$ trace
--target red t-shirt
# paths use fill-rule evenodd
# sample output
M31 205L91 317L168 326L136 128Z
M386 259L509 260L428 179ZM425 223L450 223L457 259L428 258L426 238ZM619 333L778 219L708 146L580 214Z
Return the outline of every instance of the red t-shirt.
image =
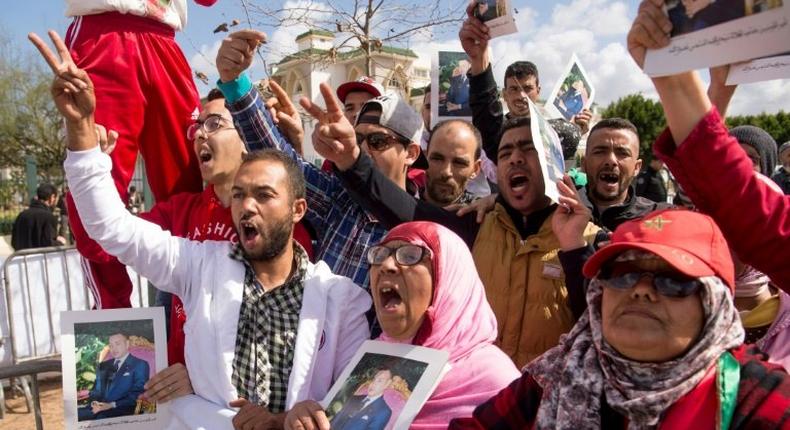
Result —
M169 231L176 236L202 242L208 240L237 242L238 238L234 227L230 208L223 207L213 189L213 185L209 185L200 193L181 193L170 197L167 201L157 204L148 212L141 214L140 217L156 224ZM184 346L185 336L183 328L186 319L186 315L181 300L174 294L171 305L170 337L168 343L169 364L184 363ZM311 238L306 228L300 223L294 227L294 238L305 250L309 258L313 259L313 252Z

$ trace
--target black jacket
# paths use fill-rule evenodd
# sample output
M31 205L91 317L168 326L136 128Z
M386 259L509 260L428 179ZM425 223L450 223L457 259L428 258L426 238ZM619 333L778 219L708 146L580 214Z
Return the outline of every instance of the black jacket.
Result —
M656 210L665 209L673 206L667 203L658 203L653 201L636 195L634 185L629 187L627 199L623 204L608 207L600 211L590 200L587 194L588 190L586 186L580 190L580 196L583 204L589 208L592 212L593 218L593 223L606 230L613 231L621 224L629 220L640 218Z
M31 201L29 208L20 213L14 222L12 230L12 247L16 250L54 246L60 244L56 241L57 233L57 220L51 209L39 200L35 199Z
M504 121L510 116L503 114L502 103L490 64L485 71L477 75L469 75L470 93L470 107L472 111L472 123L480 131L483 141L483 149L487 157L496 163L499 138Z
M772 178L782 189L785 195L790 195L790 174L782 166L773 174Z
M667 190L663 179L659 171L654 170L651 166L648 166L640 172L636 178L636 195L640 196L659 203L667 202Z

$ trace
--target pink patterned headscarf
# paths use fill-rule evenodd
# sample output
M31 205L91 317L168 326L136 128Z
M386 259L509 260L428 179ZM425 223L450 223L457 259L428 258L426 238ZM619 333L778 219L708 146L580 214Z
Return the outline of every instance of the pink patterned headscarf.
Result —
M451 419L471 416L475 407L487 400L520 376L512 361L494 344L497 334L497 323L492 310L487 301L483 285L475 268L475 264L467 246L459 237L446 228L432 222L410 222L398 226L390 231L381 243L398 240L426 247L432 251L433 287L433 301L426 311L425 320L411 344L447 351L450 355L449 363L452 367L443 379L411 425L410 429L446 429ZM379 340L396 342L382 333Z

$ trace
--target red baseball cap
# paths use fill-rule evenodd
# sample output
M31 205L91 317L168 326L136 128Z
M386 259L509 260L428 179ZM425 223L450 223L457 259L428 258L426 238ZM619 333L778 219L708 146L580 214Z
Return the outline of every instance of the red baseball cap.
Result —
M587 261L583 268L583 273L588 279L597 275L602 265L626 251L632 249L636 249L654 253L666 261L681 273L692 277L717 276L734 292L735 285L734 267L729 248L719 228L709 216L683 209L667 209L654 212L643 218L625 222L614 231L610 243L599 250Z
M364 91L374 96L372 97L380 97L383 93L383 87L371 78L366 76L363 76L354 81L347 82L339 86L336 93L341 103L344 103L348 93L355 91Z

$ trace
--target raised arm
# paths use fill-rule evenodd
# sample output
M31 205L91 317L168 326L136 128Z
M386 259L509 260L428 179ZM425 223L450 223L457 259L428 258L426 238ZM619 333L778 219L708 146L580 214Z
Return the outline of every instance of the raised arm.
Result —
M475 127L480 131L483 138L483 148L486 154L491 160L495 160L498 146L498 139L504 119L504 115L499 93L490 63L488 53L488 44L490 37L488 27L472 14L476 3L471 2L467 9L467 18L458 34L461 44L472 64L468 74L470 88L470 107L472 111L472 120Z
M217 65L220 76L218 87L223 93L237 129L249 151L268 148L278 149L299 163L302 167L306 182L306 197L308 204L307 221L321 234L325 229L328 214L334 202L332 196L342 188L338 179L321 171L318 167L305 160L300 154L282 134L271 112L244 71L251 63L251 52L248 58L234 58L240 54L236 47L238 38L246 38L248 44L252 45L255 40L262 40L266 37L262 33L249 30L244 30L233 34L222 42L217 55ZM284 90L276 82L271 81L270 86L277 99L278 108L276 114L281 125L295 126L301 122L295 108Z
M94 120L95 97L92 83L86 72L76 67L65 44L53 30L48 33L59 53L59 59L37 35L31 33L29 37L50 66L55 76L51 91L56 106L65 119L68 151L64 167L70 188L87 233L104 249L163 289L188 298L189 292L186 280L192 264L200 264L196 246L183 239L175 238L157 226L132 215L127 211L118 194L110 173L112 160L99 148Z
M711 104L698 73L692 71L670 76L651 78L660 98L670 132L676 142L683 142L694 128L711 109ZM664 0L643 0L639 7L639 11L627 38L628 50L639 67L643 68L645 56L648 49L657 49L669 45L672 23L662 9Z
M475 220L475 213L460 218L454 214L415 198L399 187L376 168L371 158L362 152L356 141L354 129L343 114L342 110L331 89L325 82L319 86L328 109L322 109L305 98L301 99L301 105L319 122L313 133L313 145L317 152L334 163L337 175L341 178L343 185L352 197L367 210L372 213L385 228L389 229L401 223L416 220L428 220L442 224L454 231L471 244L479 228Z
M669 130L664 132L654 145L654 152L665 161L679 183L698 208L712 217L721 229L730 246L743 261L768 275L776 284L790 293L790 267L787 263L787 250L790 245L790 197L784 196L755 175L750 161L735 139L730 136L720 114L714 109L697 74L691 72L672 76L653 79L666 114ZM661 0L644 0L629 35L629 50L638 65L642 66L646 50L666 46L671 25L660 9ZM735 88L715 95L717 104L728 102Z

